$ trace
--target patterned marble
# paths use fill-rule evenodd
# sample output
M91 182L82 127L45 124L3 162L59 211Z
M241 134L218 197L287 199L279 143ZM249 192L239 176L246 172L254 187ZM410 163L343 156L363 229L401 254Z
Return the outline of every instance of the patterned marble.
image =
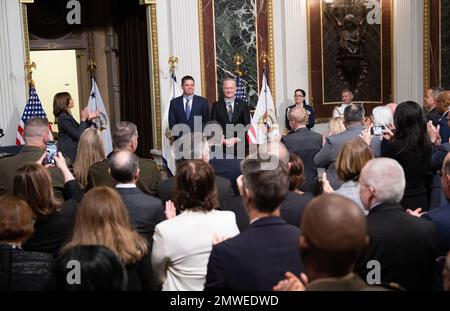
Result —
M450 88L450 0L442 0L441 5L441 12L442 16L441 21L442 22L441 29L442 33L441 34L441 62L442 60L441 69L441 85L444 89L449 90Z
M256 23L255 10L256 0L214 0L214 13L216 45L217 76L218 90L218 97L222 98L222 82L225 77L235 77L234 72L234 56L237 52L244 57L244 62L241 66L247 86L247 92L249 100L249 105L256 106L258 94L257 85L257 62Z

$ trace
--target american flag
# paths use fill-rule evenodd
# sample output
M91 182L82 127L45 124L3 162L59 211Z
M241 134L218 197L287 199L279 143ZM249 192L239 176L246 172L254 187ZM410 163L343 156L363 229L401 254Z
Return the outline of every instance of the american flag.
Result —
M19 122L18 131L16 139L16 145L21 145L25 144L23 135L24 129L26 122L29 118L34 117L46 118L46 114L42 106L39 98L36 92L34 85L30 85L30 89L29 98L26 105L22 116Z
M248 103L248 101L246 89L245 84L245 80L243 79L238 75L237 74L236 81L236 98Z

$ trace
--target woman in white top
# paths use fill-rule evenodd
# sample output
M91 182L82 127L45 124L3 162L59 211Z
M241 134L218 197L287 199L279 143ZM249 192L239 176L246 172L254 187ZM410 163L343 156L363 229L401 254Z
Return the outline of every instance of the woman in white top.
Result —
M152 262L157 284L162 285L162 291L203 291L210 252L214 241L235 236L239 233L234 213L227 211L220 211L214 210L219 206L215 184L215 177L213 169L208 163L200 160L184 161L177 169L176 187L174 198L174 205L170 200L166 206L166 214L169 219L158 224L155 229L152 256ZM182 213L175 217L175 207Z

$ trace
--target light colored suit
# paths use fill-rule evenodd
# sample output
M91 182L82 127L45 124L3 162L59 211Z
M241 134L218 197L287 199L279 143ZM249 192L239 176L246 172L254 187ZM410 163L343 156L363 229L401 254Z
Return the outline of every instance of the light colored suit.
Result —
M186 211L174 218L159 223L156 227L153 239L152 263L157 283L162 285L162 291L203 291L207 270L207 266L212 246L212 241L215 235L219 237L233 237L239 233L234 212L215 210L207 213L199 212Z
M363 125L354 125L349 127L343 132L336 135L331 136L327 138L325 143L321 150L314 156L314 161L317 167L324 168L326 169L327 177L333 189L338 189L343 183L337 176L335 166L335 162L338 154L342 145L348 141L352 139L357 138L364 129Z

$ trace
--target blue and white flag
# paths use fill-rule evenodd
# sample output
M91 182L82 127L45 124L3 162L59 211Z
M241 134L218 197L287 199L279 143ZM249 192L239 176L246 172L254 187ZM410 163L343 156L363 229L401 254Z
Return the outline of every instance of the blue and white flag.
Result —
M171 76L170 83L170 91L168 101L167 101L162 119L162 123L161 127L162 131L162 156L166 162L168 168L175 177L176 171L176 167L175 158L171 148L170 138L171 132L169 125L169 114L170 104L171 100L177 97L181 96L182 92L179 86L178 86L175 72L173 71Z
M99 111L100 117L94 120L94 122L99 130L101 130L103 137L104 146L105 152L105 157L113 151L112 140L110 124L108 115L105 108L101 95L98 89L97 84L94 78L92 78L92 87L88 103L88 109L91 111Z

